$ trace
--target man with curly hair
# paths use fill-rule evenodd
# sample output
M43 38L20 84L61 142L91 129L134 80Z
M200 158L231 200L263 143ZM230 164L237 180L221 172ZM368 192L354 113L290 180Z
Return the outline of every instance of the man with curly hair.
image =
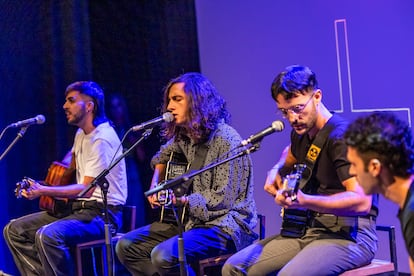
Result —
M414 274L414 265L413 261L414 257L414 148L412 134L411 130L407 123L397 118L394 114L385 112L376 112L369 115L361 117L354 121L348 128L344 136L348 149L347 157L351 164L350 169L350 174L356 175L359 182L367 194L379 193L399 206L398 218L399 218L407 249L410 256L410 269L412 274Z
M195 264L198 260L218 255L233 253L249 245L258 236L253 232L257 219L256 208L253 196L253 176L251 159L246 155L206 171L194 177L191 185L184 194L173 198L172 202L179 203L187 208L188 219L185 223L185 231L183 235L185 256L189 264ZM241 145L241 137L228 123L230 117L224 100L210 81L200 73L186 73L170 81L165 90L162 112L172 112L175 121L166 123L162 135L169 140L152 159L151 165L155 168L151 184L151 189L155 188L164 176L171 153L182 154L190 164L200 163L204 166L227 156L229 152ZM116 252L122 264L134 275L165 275L177 274L183 266L179 260L178 247L179 226L173 221L162 220L140 228L124 235L117 244ZM153 208L158 207L160 203L156 193L147 198ZM188 265L188 273L193 276L194 270Z

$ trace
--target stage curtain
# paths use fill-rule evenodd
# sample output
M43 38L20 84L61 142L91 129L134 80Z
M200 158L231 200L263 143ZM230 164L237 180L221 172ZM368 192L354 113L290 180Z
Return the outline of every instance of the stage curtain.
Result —
M46 118L45 124L30 126L24 134L19 133L19 129L7 129L0 141L0 149L2 154L17 136L16 143L0 162L1 208L0 224L2 228L10 219L38 210L38 202L14 198L14 185L25 175L41 180L46 176L47 170L52 161L61 159L70 148L76 128L68 125L62 107L64 103L64 91L67 85L77 80L94 80L104 88L106 94L117 92L123 94L127 98L133 122L139 123L160 114L162 89L168 80L184 72L199 71L199 64L194 0L170 1L114 1L54 0L46 1L7 0L0 2L1 15L0 20L0 127L2 131L11 123L43 114ZM0 239L0 269L7 273L17 274L3 239ZM154 134L144 143L148 158L154 153L159 145L159 135ZM143 177L148 183L151 172L148 165Z

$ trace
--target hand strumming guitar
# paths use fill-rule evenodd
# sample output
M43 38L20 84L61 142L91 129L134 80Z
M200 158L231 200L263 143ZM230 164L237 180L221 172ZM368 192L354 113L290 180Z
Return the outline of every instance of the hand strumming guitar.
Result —
M180 197L175 197L177 196L173 195L172 202L175 205L186 206L184 205L188 204L189 200L187 195L184 195Z
M282 187L282 179L278 171L279 168L276 166L270 170L268 171L267 176L265 181L264 190L270 194L270 195L275 196L277 195L277 191Z
M160 202L159 204L157 193L153 194L147 197L147 199L152 209L158 208L160 206Z
M295 200L292 200L292 195L284 189L279 189L275 197L275 203L282 207L286 209L292 208L296 208L305 207L302 205L305 194L300 190L298 190L295 197Z
M159 196L160 192L158 193L156 193L147 197L147 199L153 209L157 208L162 205L161 204L159 200ZM172 194L171 192L171 200L172 204L176 205L177 203L180 205L186 205L188 202L188 197L185 195L180 197L176 197L173 192Z
M303 207L304 200L305 194L299 189L302 178L302 175L307 166L304 164L295 164L292 172L284 177L283 176L283 181L281 187L277 192L277 194L275 197L275 202L279 205L286 209L290 208L294 208Z
M170 154L170 158L167 164L157 164L155 167L154 174L151 183L151 189L152 189L159 185L184 173L189 169L189 165L183 155L173 152ZM172 189L168 189L166 190L162 190L154 194L147 197L148 200L152 208L157 208L161 206L163 207L168 206L171 204L184 206L188 203L188 199L186 195L176 197Z

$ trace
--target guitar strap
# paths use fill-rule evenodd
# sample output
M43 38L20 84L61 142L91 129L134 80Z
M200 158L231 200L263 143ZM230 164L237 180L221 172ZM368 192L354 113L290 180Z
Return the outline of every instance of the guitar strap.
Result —
M207 143L201 143L203 144L198 144L196 147L195 154L193 162L191 162L189 170L188 169L189 172L198 170L202 168L207 154L208 148ZM183 191L182 195L186 194L191 188L194 179L190 179L182 184Z
M313 169L319 155L323 148L326 143L328 137L331 132L334 128L334 124L331 121L333 120L328 120L328 121L325 125L317 134L314 140L308 150L307 153L304 163L306 164L309 173L302 178L301 177L300 183L298 189L302 189L307 183L311 177L312 175Z
M289 209L284 210L283 218L280 235L284 237L293 238L299 238L305 235L311 215L310 210L298 208L299 209L291 209L287 208ZM329 120L321 130L317 134L314 140L308 150L304 161L306 168L309 173L300 178L298 185L297 184L294 190L296 194L298 190L304 188L307 183L311 177L314 166L319 156L322 149L326 143L328 135L330 134L334 127L334 124Z
M207 155L208 147L206 143L204 143L197 145L197 146L194 159L191 165L190 166L189 170L192 171L201 169L204 163L206 155Z

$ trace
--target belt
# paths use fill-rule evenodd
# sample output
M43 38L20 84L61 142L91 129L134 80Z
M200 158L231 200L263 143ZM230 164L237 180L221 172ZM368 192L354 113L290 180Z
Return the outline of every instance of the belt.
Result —
M359 216L360 218L364 218L369 219L375 221L376 221L377 216L371 215L366 215L364 216Z
M312 216L315 217L334 217L338 218L342 217L347 218L357 217L361 218L368 219L375 221L376 221L376 216L370 214L361 216L339 216L331 214L315 212L312 212Z
M104 209L104 204L95 200L87 201L89 200L74 200L72 204L72 210L89 209ZM123 207L123 205L107 205L109 210L114 211L121 211Z

